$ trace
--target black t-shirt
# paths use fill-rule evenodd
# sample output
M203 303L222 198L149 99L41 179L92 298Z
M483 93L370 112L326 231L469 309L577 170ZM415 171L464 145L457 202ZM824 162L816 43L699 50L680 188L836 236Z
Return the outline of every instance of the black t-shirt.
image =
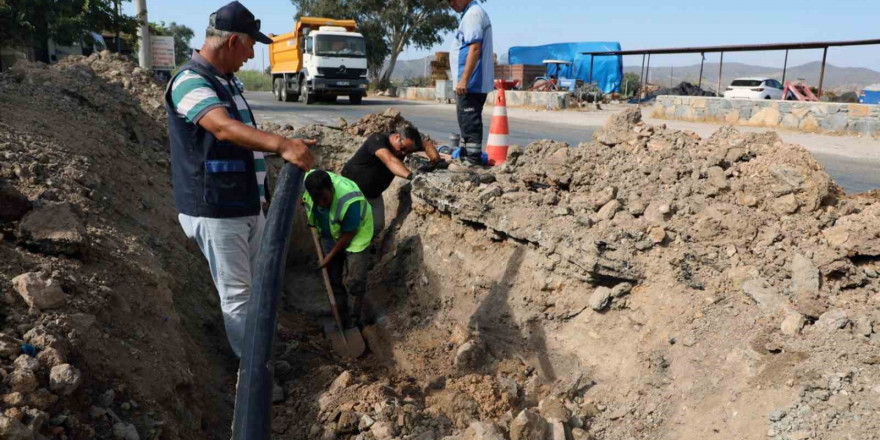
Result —
M388 134L376 134L370 136L342 168L342 175L356 183L366 198L373 198L378 197L390 186L395 176L382 161L376 156L376 152L382 149L387 149L393 153L394 151L390 143Z

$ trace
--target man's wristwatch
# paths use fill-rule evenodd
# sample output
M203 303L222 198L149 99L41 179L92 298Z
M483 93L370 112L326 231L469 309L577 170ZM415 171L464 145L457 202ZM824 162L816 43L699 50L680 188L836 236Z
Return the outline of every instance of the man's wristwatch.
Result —
M414 177L414 175L411 171L406 178L406 180L412 181Z

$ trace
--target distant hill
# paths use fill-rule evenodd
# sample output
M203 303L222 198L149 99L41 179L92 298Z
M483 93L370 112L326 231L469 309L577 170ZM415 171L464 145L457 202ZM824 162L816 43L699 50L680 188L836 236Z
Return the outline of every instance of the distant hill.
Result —
M880 83L880 72L865 68L839 67L827 63L824 88L836 92L857 91L866 86ZM700 70L700 64L686 66L651 66L650 81L656 85L670 86L670 72L672 85L685 81L697 84ZM734 78L754 76L765 76L782 81L782 70L780 66L770 67L731 62L723 64L722 79L722 87L726 87ZM428 70L434 57L431 55L425 58L409 60L398 60L392 78L398 80L408 78L424 76L426 61ZM791 66L787 69L786 80L804 79L809 85L818 86L821 63L817 61L797 66ZM703 74L703 88L714 91L718 81L718 63L705 63ZM624 66L624 71L639 74L641 66ZM501 57L502 62L507 57Z
M880 83L880 72L865 68L839 67L827 63L823 88L837 92L855 91L872 84ZM667 66L651 67L649 79L651 83L665 86L676 85L682 81L686 81L697 84L700 70L700 64L688 66L681 66L671 67ZM724 63L722 73L722 87L726 87L734 78L765 76L782 81L782 67L770 67L750 65L741 63ZM790 66L786 73L786 81L804 79L810 86L818 86L821 66L821 62L811 62L798 66ZM703 88L714 91L718 82L718 63L706 63L703 72ZM642 66L625 66L624 71L639 74Z

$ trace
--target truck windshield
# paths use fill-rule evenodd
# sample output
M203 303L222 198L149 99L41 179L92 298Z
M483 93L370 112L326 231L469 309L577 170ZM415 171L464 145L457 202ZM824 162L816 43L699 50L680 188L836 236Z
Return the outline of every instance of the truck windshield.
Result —
M356 58L364 58L366 55L365 43L363 38L358 36L332 35L319 35L315 37L316 51L316 55L321 56L347 57Z

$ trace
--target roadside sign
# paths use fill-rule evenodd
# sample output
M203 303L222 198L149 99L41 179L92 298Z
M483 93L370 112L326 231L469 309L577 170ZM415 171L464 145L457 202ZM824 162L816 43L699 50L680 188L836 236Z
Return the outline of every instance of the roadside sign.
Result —
M168 70L170 71L175 69L175 53L174 36L151 36L150 39L151 43L152 61L153 70Z

